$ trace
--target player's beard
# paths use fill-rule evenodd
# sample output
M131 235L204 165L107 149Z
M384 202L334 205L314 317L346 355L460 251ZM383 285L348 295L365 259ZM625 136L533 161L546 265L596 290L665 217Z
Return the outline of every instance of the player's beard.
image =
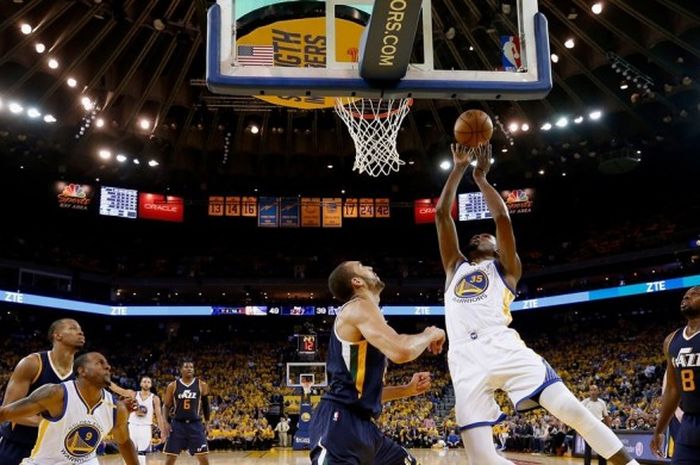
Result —
M682 305L680 311L681 309L681 314L687 319L692 319L699 318L700 316L700 308L695 308L690 305L686 305L688 306Z
M385 284L382 280L377 277L374 277L370 279L369 278L368 282L370 289L374 292L378 294L385 288Z

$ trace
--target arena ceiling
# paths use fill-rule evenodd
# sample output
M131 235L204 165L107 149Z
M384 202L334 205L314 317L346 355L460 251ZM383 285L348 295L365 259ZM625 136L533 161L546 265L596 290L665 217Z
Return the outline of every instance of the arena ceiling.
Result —
M204 85L206 10L212 2L204 0L17 0L0 2L0 163L7 174L22 169L52 176L111 179L141 187L169 187L176 191L265 188L281 190L313 185L334 186L356 183L384 187L351 172L354 148L345 128L331 110L311 111L281 109L251 97L222 97L211 94ZM503 123L503 130L496 129L494 140L499 178L537 178L577 172L621 171L665 151L692 147L700 131L700 2L677 0L605 0L601 14L594 14L591 0L539 0L540 8L549 19L552 51L559 60L553 64L554 89L545 100L529 102L469 102L430 100L416 101L399 137L399 149L408 164L391 181L394 190L420 185L433 190L440 177L438 163L446 157L454 118L467 108L482 108ZM485 66L484 44L499 40L495 31L514 30L513 13L507 14L506 0L433 0L436 55L444 67ZM109 150L114 155L109 161L99 158L99 150ZM597 110L603 115L596 123L588 117ZM257 135L250 132L251 124L261 127ZM531 128L525 134L520 128L524 122ZM125 155L122 164L114 159L117 154Z

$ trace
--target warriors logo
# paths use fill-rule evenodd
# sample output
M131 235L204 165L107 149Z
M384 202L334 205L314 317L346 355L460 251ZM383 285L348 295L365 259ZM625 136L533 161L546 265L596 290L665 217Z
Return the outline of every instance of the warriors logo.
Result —
M455 288L455 295L459 298L470 298L483 294L488 287L489 282L488 277L483 271L475 271L459 279L459 280Z
M95 451L100 442L101 438L100 432L95 426L88 424L78 424L69 431L64 441L64 445L66 452L72 456L78 458L87 456Z

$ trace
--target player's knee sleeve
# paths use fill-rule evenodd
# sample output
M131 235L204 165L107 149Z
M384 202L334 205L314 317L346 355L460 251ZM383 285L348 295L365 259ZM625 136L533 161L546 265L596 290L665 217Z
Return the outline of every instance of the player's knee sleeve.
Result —
M592 415L573 395L562 383L555 383L544 390L540 397L540 404L556 417L577 431L595 451L606 459L611 457L623 447L621 442L610 429Z

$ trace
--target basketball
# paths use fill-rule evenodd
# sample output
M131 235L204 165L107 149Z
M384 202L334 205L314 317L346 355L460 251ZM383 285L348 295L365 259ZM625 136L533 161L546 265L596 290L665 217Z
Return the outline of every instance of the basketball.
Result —
M454 127L454 135L458 143L470 147L476 147L486 143L491 139L493 132L493 124L491 119L485 112L478 110L468 110L460 115L456 121Z

